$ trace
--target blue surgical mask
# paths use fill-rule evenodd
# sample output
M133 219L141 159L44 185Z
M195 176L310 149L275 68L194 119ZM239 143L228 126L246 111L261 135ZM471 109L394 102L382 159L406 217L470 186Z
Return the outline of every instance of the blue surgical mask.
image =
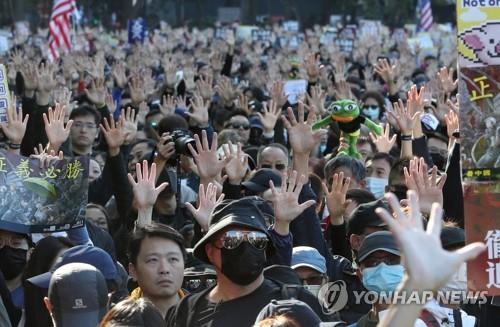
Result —
M386 186L388 185L388 179L381 178L375 177L366 177L365 179L366 185L366 189L372 193L377 199L382 197L384 195Z
M368 106L364 108L363 107L362 112L364 115L372 120L378 120L380 113L380 108L377 106Z
M396 288L402 280L404 272L404 267L401 265L388 265L383 262L374 267L365 268L362 272L363 277L362 282L364 286L367 290L375 292L379 294L385 292L394 292Z

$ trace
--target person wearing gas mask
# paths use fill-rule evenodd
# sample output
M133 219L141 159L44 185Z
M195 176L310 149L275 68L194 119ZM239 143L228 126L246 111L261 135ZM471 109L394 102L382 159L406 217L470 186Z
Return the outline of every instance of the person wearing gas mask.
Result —
M405 269L401 264L401 253L391 232L387 231L379 231L366 236L360 246L356 261L358 264L357 274L362 281L364 287L369 291L379 295L384 294L389 294L395 291L403 278ZM387 310L390 304L382 301L375 301L370 311L359 319L355 325L357 327L375 327L382 318L387 314ZM413 326L426 326L422 320L418 319Z
M217 276L217 284L199 293L189 295L167 313L167 326L230 326L236 323L240 326L252 326L259 311L272 300L284 298L283 285L273 280L264 278L263 271L267 260L276 253L278 242L284 242L284 237L289 236L289 222L299 215L305 208L315 204L311 200L299 205L297 201L305 176L298 180L295 172L291 177L287 189L285 177L280 190L273 188L275 196L273 200L275 217L275 225L268 230L263 215L250 197L237 200L222 202L215 207L210 217L206 234L196 244L193 251L195 257L214 266ZM298 296L299 300L306 302L318 314L323 317L318 301L309 292L301 292ZM284 201L287 197L289 201Z

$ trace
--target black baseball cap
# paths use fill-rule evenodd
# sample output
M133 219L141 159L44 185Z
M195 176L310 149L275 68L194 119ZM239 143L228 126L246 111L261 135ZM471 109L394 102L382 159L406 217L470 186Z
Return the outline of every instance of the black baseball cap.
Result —
M381 199L378 200L362 204L355 208L347 222L347 234L348 238L351 234L361 235L366 227L384 227L388 225L380 217L375 211L378 208L382 208L390 211L386 203Z
M60 267L52 274L48 291L48 297L52 306L52 313L58 326L63 327L78 327L97 326L107 311L108 291L105 279L102 273L92 265L81 263L70 263Z
M242 183L244 187L252 192L257 193L263 192L270 188L269 185L269 181L273 181L274 185L277 187L281 186L282 181L280 176L275 170L268 168L262 168L257 170L253 176L249 180Z
M444 249L448 249L452 247L459 246L464 246L465 244L465 233L463 229L459 227L453 226L446 226L442 228L441 234L440 236L442 245Z
M236 226L245 227L265 233L269 239L267 249L269 258L274 252L274 247L271 240L272 240L265 222L264 214L260 211L255 202L253 197L244 197L240 199L224 201L222 203L215 207L214 212L212 213L207 233L198 242L193 249L194 256L202 261L211 264L205 252L205 245L219 232L229 226Z
M371 254L377 251L384 251L401 257L401 253L397 244L391 232L387 231L380 231L372 233L365 237L361 244L358 252L357 261L361 262L367 258Z

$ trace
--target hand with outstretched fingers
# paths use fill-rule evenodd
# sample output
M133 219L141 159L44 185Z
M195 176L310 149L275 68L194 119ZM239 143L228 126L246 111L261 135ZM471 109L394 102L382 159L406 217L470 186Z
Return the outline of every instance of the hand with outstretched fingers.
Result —
M217 199L217 187L214 183L209 183L207 187L205 193L205 188L203 184L199 184L199 194L198 205L196 209L190 202L185 204L187 208L196 220L201 227L202 231L206 232L208 229L211 214L216 206L223 201L224 197L223 192Z

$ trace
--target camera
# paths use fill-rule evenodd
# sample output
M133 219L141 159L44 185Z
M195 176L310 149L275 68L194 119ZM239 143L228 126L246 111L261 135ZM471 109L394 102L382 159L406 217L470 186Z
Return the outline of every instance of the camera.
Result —
M254 112L263 113L263 107L262 103L256 100L253 100L248 102L248 107Z
M175 151L177 155L183 155L192 156L190 150L189 152L188 144L191 144L195 149L195 141L191 134L188 130L181 129L177 129L171 132L172 140L175 145Z

